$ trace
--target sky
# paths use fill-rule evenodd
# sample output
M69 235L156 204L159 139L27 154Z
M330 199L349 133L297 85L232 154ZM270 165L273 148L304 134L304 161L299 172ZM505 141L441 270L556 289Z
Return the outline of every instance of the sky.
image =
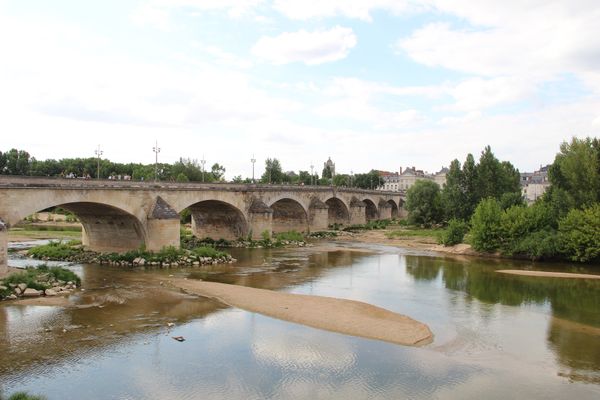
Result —
M600 137L600 5L597 0L196 0L105 0L101 1L59 0L0 0L0 150L25 149L38 159L92 156L99 145L104 157L118 162L154 163L153 148L158 141L160 162L174 162L181 157L225 165L227 178L252 176L251 156L255 155L257 177L262 173L266 157L279 158L284 170L309 170L312 164L319 173L328 157L335 161L338 173L363 172L373 169L392 171L411 166L434 173L457 157L462 162L469 152L476 156L489 144L499 159L511 161L520 171L530 171L552 162L561 142L574 137Z

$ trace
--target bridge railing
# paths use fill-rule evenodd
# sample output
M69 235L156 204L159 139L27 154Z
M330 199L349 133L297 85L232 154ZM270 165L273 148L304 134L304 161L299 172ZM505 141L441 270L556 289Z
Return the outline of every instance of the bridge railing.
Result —
M404 191L394 192L390 191L374 190L340 186L273 184L264 184L260 183L246 184L219 182L204 183L200 182L145 181L71 178L0 175L0 188L74 188L123 189L164 190L217 190L240 191L279 191L283 190L319 192L330 191L361 194L376 194L390 196L404 195Z

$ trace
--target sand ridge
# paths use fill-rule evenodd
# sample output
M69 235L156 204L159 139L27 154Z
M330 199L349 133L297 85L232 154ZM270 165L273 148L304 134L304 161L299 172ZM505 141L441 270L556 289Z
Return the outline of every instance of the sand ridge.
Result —
M351 300L318 296L294 294L227 284L187 279L171 279L170 284L187 292L218 300L228 305L280 319L334 332L405 345L419 346L431 343L433 335L428 326L409 317L365 303Z
M516 270L498 270L495 272L506 274L525 276L540 277L562 278L565 279L600 279L600 275L569 273L560 272L538 271Z

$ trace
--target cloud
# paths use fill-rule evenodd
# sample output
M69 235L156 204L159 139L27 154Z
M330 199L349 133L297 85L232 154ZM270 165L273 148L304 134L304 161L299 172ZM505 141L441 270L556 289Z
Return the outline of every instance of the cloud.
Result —
M395 14L401 14L414 8L414 2L399 0L275 0L272 7L290 19L304 20L312 18L319 18L340 16L367 21L371 21L371 12L378 9L389 11Z
M261 37L251 50L253 54L272 63L277 65L286 64L294 62L302 62L308 65L315 65L338 60L345 58L357 42L356 36L351 28L337 26L327 30L320 30L309 32L302 30L295 32L286 32L274 37Z

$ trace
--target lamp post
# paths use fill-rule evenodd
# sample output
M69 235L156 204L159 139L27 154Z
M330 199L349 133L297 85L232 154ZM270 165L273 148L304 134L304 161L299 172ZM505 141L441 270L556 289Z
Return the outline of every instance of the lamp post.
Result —
M97 157L97 178L99 181L100 177L100 158L103 153L103 152L100 147L100 145L98 145L98 147L94 152Z
M350 186L352 189L353 185L353 172L351 169L350 178Z
M206 161L203 154L203 156L201 162L202 180L203 184L205 181L205 167Z
M314 165L312 164L310 165L311 171L311 185L314 185L314 174L313 169L314 171Z
M156 140L155 145L153 148L153 152L155 153L155 182L159 181L158 180L158 152L159 154L161 150L158 146L158 144Z
M253 153L252 159L251 157L252 169L252 182L255 183L255 173L254 175L255 168L254 170L256 160Z

